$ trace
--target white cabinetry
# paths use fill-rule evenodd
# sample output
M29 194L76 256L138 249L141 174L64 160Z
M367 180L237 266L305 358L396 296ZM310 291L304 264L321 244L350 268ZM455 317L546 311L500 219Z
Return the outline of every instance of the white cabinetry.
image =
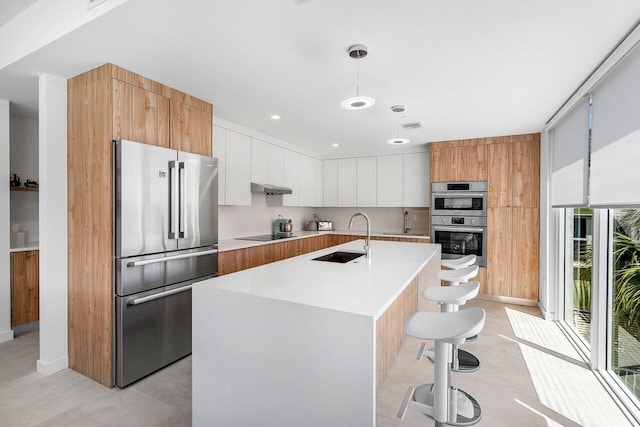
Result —
M404 160L403 183L403 207L428 207L430 198L430 164L429 153L422 153L404 154Z
M268 144L268 179L267 183L270 184L282 186L283 185L284 167L284 149L272 144Z
M357 164L356 168L357 178L356 202L357 207L373 207L377 206L376 201L377 197L376 192L377 170L377 157L359 157L357 160Z
M218 126L213 126L213 157L218 158L219 162L218 171L218 182L219 186L218 191L218 201L219 205L226 205L226 170L225 166L226 136L226 129Z
M283 185L292 189L292 194L288 195L283 195L283 206L299 206L299 176L300 156L298 153L285 149L283 159L284 170L283 171Z
M273 184L268 182L269 178L269 144L263 141L252 138L251 143L251 182L263 184Z
M230 130L226 130L225 165L225 169L226 177L225 181L226 205L251 205L251 194L250 190L251 176L251 152L252 146L250 137Z
M322 162L323 188L323 201L322 206L327 207L334 207L338 206L338 160L325 160Z
M315 168L315 158L299 154L299 189L298 206L315 206L315 179L316 175Z
M337 181L338 185L337 192L337 207L352 207L356 206L357 198L356 196L357 192L357 158L348 158L346 159L338 159L337 164Z
M319 207L323 206L323 167L321 159L313 159L314 170L315 178L315 198L313 206L315 207Z
M382 207L403 207L403 155L398 155L378 156L377 184L377 206Z

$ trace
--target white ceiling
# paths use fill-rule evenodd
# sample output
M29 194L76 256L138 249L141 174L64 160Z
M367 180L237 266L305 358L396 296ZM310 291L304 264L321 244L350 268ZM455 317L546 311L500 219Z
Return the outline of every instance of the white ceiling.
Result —
M0 71L0 97L13 101L15 114L33 116L37 113L37 73L48 72L67 78L109 61L214 103L214 115L325 155L388 149L386 140L396 134L396 115L389 110L392 104L405 104L404 122L420 121L424 128L400 133L418 144L440 140L537 132L559 107L640 18L640 2L633 0L454 0L314 0L300 4L295 0L181 0L132 0L18 62ZM355 95L356 61L347 56L348 46L358 43L369 45L369 56L360 61L360 93L376 98L376 106L364 111L342 111L339 101ZM283 118L276 123L268 117L277 113ZM336 141L340 148L330 147Z

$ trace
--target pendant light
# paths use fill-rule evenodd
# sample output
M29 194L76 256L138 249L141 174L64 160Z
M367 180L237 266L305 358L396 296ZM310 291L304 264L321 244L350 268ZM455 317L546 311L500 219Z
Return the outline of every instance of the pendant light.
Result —
M400 113L405 112L405 107L402 105L395 105L390 108L395 113L397 113L397 136L394 138L387 139L387 143L393 145L401 145L408 144L411 140L399 136L400 122L399 123L400 117Z
M367 46L361 44L357 44L350 47L348 51L350 57L357 60L357 75L356 96L343 100L341 103L342 108L348 110L363 110L372 107L375 103L375 99L370 97L359 95L359 60L367 56L368 52Z

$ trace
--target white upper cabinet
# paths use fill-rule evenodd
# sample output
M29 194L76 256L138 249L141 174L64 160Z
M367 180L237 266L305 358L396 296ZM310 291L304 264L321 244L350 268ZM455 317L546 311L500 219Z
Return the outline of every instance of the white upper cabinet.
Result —
M299 189L298 206L315 206L315 179L316 175L315 170L315 158L299 154Z
M268 181L265 183L282 186L283 185L284 169L284 149L272 144L268 144Z
M225 151L226 175L225 184L227 205L251 205L251 192L250 188L251 178L251 152L252 146L250 137L230 130L226 130L226 144Z
M322 206L329 207L334 207L338 206L338 160L323 160L322 165L323 169L322 173L323 177L323 201Z
M315 198L313 206L315 207L319 207L323 206L323 167L321 159L313 159L314 168L315 176Z
M357 158L348 158L346 159L338 159L337 164L338 179L337 180L338 185L337 198L337 207L352 207L356 206L357 198Z
M429 153L426 152L422 153L404 154L404 161L403 186L403 207L428 207L430 199L430 164Z
M359 157L357 160L356 172L357 174L356 207L373 207L377 206L376 200L377 196L376 184L377 178L377 157Z
M292 189L292 194L288 195L283 195L283 206L299 206L299 181L300 155L297 153L290 150L284 149L283 163L284 167L283 176L283 185Z
M219 162L218 167L218 182L219 186L218 191L218 201L219 205L226 205L226 173L225 166L226 136L226 129L217 126L213 126L213 157L218 158Z
M377 206L384 207L403 207L403 154L398 155L378 156L377 183Z
M252 138L251 143L251 182L263 184L273 184L269 182L269 144L263 141Z

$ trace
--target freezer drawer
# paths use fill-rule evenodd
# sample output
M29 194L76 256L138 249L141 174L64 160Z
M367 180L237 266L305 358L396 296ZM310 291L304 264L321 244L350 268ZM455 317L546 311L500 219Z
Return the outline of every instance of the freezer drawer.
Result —
M209 247L180 251L175 251L162 254L127 258L115 260L116 284L115 293L120 296L125 296L173 284L216 274L217 270L217 245Z
M162 288L158 290L125 297L115 297L116 314L116 386L123 387L187 355L191 353L192 312L191 305L191 285L180 284L175 286Z

